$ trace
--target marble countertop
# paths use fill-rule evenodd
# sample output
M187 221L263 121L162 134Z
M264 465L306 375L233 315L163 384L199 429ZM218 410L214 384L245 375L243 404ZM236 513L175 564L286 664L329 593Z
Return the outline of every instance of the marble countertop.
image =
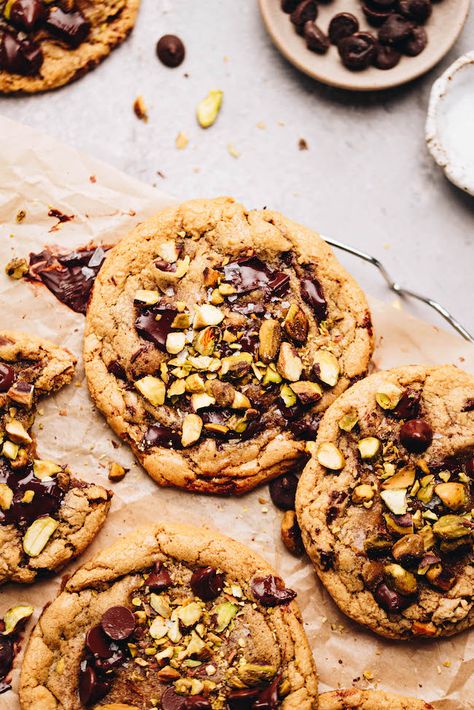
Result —
M273 207L329 236L378 256L400 283L439 300L474 333L474 311L472 307L473 228L474 200L450 185L425 149L424 124L431 85L440 72L459 55L474 48L474 14L470 17L460 40L444 61L428 75L403 88L376 94L356 95L322 86L290 67L273 46L261 22L256 0L204 0L144 0L133 36L100 67L69 87L39 96L0 99L0 113L50 133L144 181L181 198L231 194L249 207ZM164 33L179 34L187 46L187 58L181 67L170 71L155 58L155 42ZM195 112L196 103L215 87L224 90L224 103L217 123L206 131L197 126ZM367 291L392 301L376 271L351 257L341 258ZM138 120L131 109L136 95L142 95L150 113L148 124ZM443 321L423 307L406 304L410 311L441 325ZM177 150L174 142L179 131L185 132L190 142L184 150ZM299 148L301 138L307 143L307 151ZM229 154L229 143L240 157Z

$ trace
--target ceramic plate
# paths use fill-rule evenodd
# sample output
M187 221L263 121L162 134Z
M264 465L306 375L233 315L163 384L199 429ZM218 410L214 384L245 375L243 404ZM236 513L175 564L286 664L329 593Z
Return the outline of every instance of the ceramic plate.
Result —
M285 57L302 72L328 85L355 91L370 91L384 89L400 85L419 77L440 61L453 45L460 33L467 17L471 0L445 0L434 4L432 14L425 26L428 36L428 44L424 51L416 57L403 57L397 66L390 70L381 70L371 67L360 72L351 72L342 65L336 47L332 45L326 55L319 55L307 49L303 38L296 33L288 15L281 10L280 0L259 0L260 10L267 29L276 46ZM338 12L350 12L357 16L362 30L369 30L376 33L377 28L370 28L363 14L359 0L335 0L333 3L319 5L319 12L317 23L323 31L327 32L330 19Z

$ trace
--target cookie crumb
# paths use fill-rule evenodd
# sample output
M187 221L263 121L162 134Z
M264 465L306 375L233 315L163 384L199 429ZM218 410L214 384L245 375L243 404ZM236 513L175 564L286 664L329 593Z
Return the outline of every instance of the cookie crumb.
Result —
M187 136L184 132L180 131L176 137L175 141L175 145L177 149L182 150L186 148L189 142L189 138Z
M133 110L138 119L144 122L148 122L148 115L147 108L144 101L143 96L139 95L135 100L133 104Z
M307 141L303 138L300 138L298 142L298 149L301 151L308 150L309 148Z
M229 143L227 146L227 149L230 156L236 159L240 157L241 153L237 150L233 144Z
M26 212L24 209L20 209L16 215L16 222L19 223L23 222L26 216Z
M117 482L122 480L125 476L129 469L126 469L117 462L111 462L109 469L108 478L110 481Z

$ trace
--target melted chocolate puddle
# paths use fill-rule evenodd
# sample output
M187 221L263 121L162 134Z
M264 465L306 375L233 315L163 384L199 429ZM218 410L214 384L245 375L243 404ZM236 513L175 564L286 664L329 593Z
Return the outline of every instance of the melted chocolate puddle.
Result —
M34 475L32 467L28 466L20 472L13 471L2 462L0 466L0 482L9 486L13 491L13 499L9 510L0 510L0 524L12 524L18 527L27 527L36 519L42 516L54 514L59 509L64 493L55 479L41 481ZM30 504L23 501L26 490L35 492Z
M89 299L95 279L105 258L106 252L110 247L103 247L93 248L80 248L76 251L64 254L57 254L47 248L38 253L31 253L29 259L29 277L35 281L40 281L63 303L74 311L85 315Z

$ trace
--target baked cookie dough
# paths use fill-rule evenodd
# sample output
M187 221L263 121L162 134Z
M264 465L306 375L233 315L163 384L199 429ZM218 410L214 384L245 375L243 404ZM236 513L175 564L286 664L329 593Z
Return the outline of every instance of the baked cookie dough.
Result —
M330 691L319 695L319 706L320 710L434 710L434 706L421 700L410 697L405 697L379 690L361 690L354 688Z
M56 570L81 553L92 541L104 522L110 506L111 493L100 486L83 482L72 477L67 467L38 458L31 428L33 424L38 400L69 383L74 375L75 359L72 354L51 342L29 335L8 331L0 331L0 584L10 581L25 583L31 583L38 574Z
M134 25L140 0L61 0L52 3L46 0L0 0L0 93L32 93L56 88L68 83L91 70L128 36Z
M301 475L296 498L297 513L305 546L323 583L343 612L380 635L401 639L448 636L470 627L474 619L474 567L472 561L473 524L474 428L474 377L452 366L412 366L377 373L354 385L329 408L321 422L312 458Z
M168 523L160 523L128 535L92 558L67 581L62 592L44 611L32 633L23 660L19 694L22 710L76 710L89 707L131 707L143 710L161 706L162 710L244 710L249 707L258 710L311 710L317 707L317 683L315 667L295 601L295 595L260 557L237 542L209 530Z
M228 197L212 200L196 200L165 210L138 227L109 252L96 280L87 316L84 357L91 396L117 434L128 443L149 474L161 485L172 485L196 491L225 494L242 493L306 461L306 440L314 438L321 413L355 380L365 375L372 351L372 330L369 310L362 291L335 258L329 247L317 234L270 210L248 211Z

